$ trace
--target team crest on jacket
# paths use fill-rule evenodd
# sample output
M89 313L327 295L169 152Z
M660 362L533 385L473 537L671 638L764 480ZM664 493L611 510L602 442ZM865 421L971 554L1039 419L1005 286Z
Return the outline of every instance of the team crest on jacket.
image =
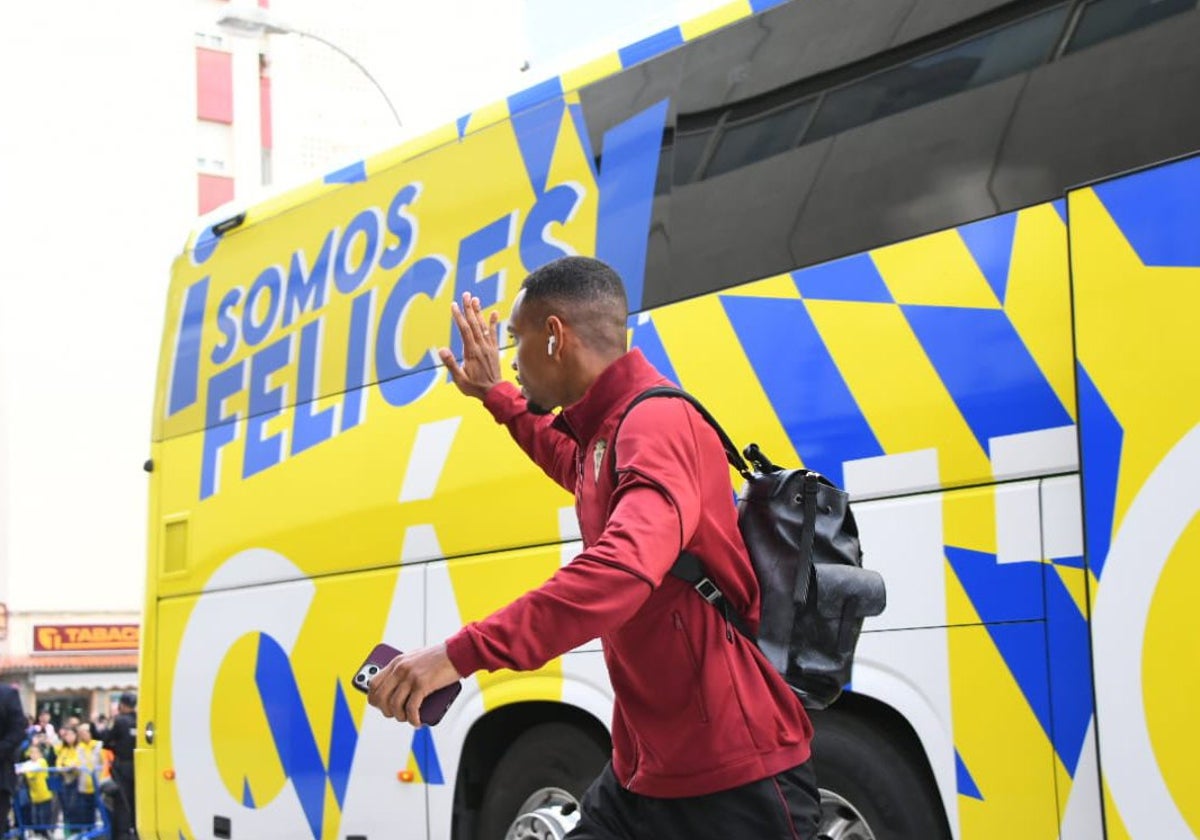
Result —
M600 468L607 448L607 442L603 439L599 439L595 445L593 453L594 470L593 473L594 481L598 484L600 472Z

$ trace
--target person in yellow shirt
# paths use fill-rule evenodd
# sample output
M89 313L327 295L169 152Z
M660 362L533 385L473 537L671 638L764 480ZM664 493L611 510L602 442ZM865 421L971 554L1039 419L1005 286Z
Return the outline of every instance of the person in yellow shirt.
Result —
M79 769L81 762L78 751L78 732L74 726L67 726L60 731L61 745L59 752L57 765L62 771L62 790L60 796L60 801L64 823L69 827L91 828L93 821L86 816L79 813L80 779Z
M89 825L94 823L96 811L96 778L103 770L103 760L101 754L102 744L93 738L90 725L82 722L78 728L78 742L76 749L79 770L78 789L79 793L76 802L79 823Z
M48 784L48 765L39 746L34 745L28 748L28 760L20 765L19 769L25 776L31 804L31 828L42 829L48 834L52 829L52 807L53 797Z

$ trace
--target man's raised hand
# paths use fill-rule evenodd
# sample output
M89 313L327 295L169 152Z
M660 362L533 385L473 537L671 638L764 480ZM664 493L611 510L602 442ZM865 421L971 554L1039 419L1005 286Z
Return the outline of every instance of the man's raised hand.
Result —
M479 299L464 292L461 307L456 303L451 304L452 316L462 339L463 347L463 358L461 365L448 348L439 349L439 356L449 371L454 382L463 394L482 400L490 388L501 381L498 335L499 315L493 311L488 321L483 318Z

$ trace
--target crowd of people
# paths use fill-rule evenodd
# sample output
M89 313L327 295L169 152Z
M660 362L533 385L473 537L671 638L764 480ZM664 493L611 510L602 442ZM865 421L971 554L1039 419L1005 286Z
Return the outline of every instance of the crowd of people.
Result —
M131 692L121 695L117 714L111 721L101 714L88 721L69 715L56 728L48 711L43 710L35 718L21 714L14 724L19 705L12 695L0 696L0 749L10 757L0 774L0 838L15 836L26 838L67 838L111 827L110 837L129 837L133 824L133 794L130 744L137 700Z

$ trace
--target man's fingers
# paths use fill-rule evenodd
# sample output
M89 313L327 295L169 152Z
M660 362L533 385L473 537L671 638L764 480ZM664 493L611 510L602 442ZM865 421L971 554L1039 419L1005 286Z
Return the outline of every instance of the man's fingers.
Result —
M473 336L477 345L482 347L486 342L485 330L481 313L481 307L479 299L464 292L462 308L472 331Z
M469 323L467 316L461 308L456 303L452 303L451 307L453 320L454 320L464 344L464 358L466 358L466 350L474 344L474 334Z
M421 727L420 714L420 706L424 699L425 695L414 688L409 694L404 707L405 717L410 724L415 727Z
M452 352L446 348L439 349L439 356L450 373L452 378L457 385L462 385L465 374Z

